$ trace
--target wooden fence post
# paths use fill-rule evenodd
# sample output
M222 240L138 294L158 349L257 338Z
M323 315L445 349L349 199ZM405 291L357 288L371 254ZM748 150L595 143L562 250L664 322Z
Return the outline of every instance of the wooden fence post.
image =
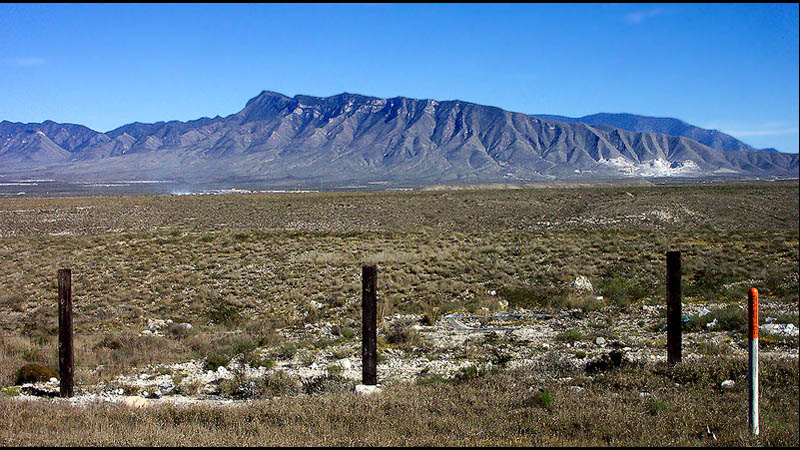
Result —
M365 265L362 268L362 385L377 385L377 339L376 335L377 329L377 300L376 296L377 274L377 268L374 264L369 266Z
M667 271L667 284L666 288L667 302L667 362L671 366L681 361L681 348L682 342L681 329L682 325L681 306L681 255L680 251L669 251L666 253Z
M60 397L72 397L74 392L74 369L73 336L72 304L71 293L71 269L58 269L58 276L59 318L59 345L58 343L59 357L60 393Z

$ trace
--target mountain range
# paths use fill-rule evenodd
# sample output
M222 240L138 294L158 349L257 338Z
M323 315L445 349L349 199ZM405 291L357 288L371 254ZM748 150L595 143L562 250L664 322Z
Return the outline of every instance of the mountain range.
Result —
M162 179L198 182L243 179L270 182L407 182L420 183L522 181L587 178L648 177L676 176L697 177L728 175L753 176L798 176L798 155L756 149L719 131L702 129L676 119L646 117L629 114L599 114L578 118L518 113L458 100L449 101L423 100L402 97L379 98L347 93L326 97L299 95L292 97L264 90L233 115L181 122L131 123L103 134L77 124L0 122L0 175L7 177L44 177L65 180L149 180Z

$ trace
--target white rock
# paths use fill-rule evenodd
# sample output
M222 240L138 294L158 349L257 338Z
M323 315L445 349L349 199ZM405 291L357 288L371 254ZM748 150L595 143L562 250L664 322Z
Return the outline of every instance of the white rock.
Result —
M709 311L707 308L703 308L698 315L698 317L702 317L710 313L710 309Z
M352 368L352 364L349 359L344 358L337 361L336 364L337 364L345 370L349 370Z
M535 329L527 327L516 329L510 333L519 340L524 341L532 341L538 337L540 333L537 333Z
M587 277L581 275L576 277L572 284L572 285L576 290L583 291L593 292L594 290L593 285Z
M726 380L721 383L721 387L724 389L733 389L735 386L735 381L733 380Z
M781 324L772 323L759 326L760 331L765 333L784 336L791 337L798 336L800 330L792 324Z
M142 397L136 396L127 396L121 401L125 406L133 408L140 408L148 406L148 401Z
M718 325L717 318L716 318L715 317L713 321L706 324L706 328L711 329L715 328Z
M601 346L605 344L606 342L606 340L602 337L597 337L594 341L595 344L599 346Z
M377 385L366 385L360 384L355 386L355 393L367 395L381 392L381 388Z
M54 377L52 377L49 379L49 383L58 383L58 379Z
M153 320L149 320L148 324L148 328L152 330L156 330L161 328L165 326L167 322L161 319L157 319Z
M494 296L496 296L496 292L495 290L491 290L487 293L489 293L489 295Z

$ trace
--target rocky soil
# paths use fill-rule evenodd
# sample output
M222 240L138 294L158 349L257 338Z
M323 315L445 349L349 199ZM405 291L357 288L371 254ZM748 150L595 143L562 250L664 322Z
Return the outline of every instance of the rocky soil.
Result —
M532 371L547 366L558 370L540 370L548 382L568 382L576 375L592 377L605 364L666 360L665 305L640 304L623 310L610 306L588 312L577 309L548 312L519 309L511 311L448 314L440 317L433 325L425 325L423 315L395 315L384 317L379 328L378 385L452 379L473 371L487 370L496 367L529 367ZM282 380L281 388L271 390L273 396L306 395L329 391L352 391L361 379L360 338L355 338L321 349L301 348L288 357L276 357L268 366L252 367L238 358L214 370L208 370L204 360L144 367L106 383L75 386L76 395L69 399L57 399L59 385L55 377L44 383L31 383L6 389L18 400L45 400L83 405L95 402L121 402L134 407L165 403L242 405L256 397L264 398L264 391L256 387ZM774 317L798 317L798 304L770 303L761 306L765 324L760 326L761 358L798 358L798 327L792 323L782 323ZM703 331L685 332L683 340L683 360L692 360L704 354L726 354L747 358L747 342L741 332L720 330L716 319L705 324ZM337 323L322 321L296 329L279 330L286 343L335 338ZM683 304L684 322L721 311L729 304ZM141 335L160 334L172 321L153 319ZM258 349L268 355L272 349ZM505 301L497 300L503 310ZM584 282L578 277L576 286ZM743 316L747 310L740 306Z

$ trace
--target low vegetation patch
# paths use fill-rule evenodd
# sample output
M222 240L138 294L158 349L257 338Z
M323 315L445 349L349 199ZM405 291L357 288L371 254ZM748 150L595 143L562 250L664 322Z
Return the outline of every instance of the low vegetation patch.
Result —
M52 368L41 364L33 363L29 363L19 368L15 375L15 384L19 385L27 383L31 383L47 381L51 378L58 378L59 376L58 372Z

